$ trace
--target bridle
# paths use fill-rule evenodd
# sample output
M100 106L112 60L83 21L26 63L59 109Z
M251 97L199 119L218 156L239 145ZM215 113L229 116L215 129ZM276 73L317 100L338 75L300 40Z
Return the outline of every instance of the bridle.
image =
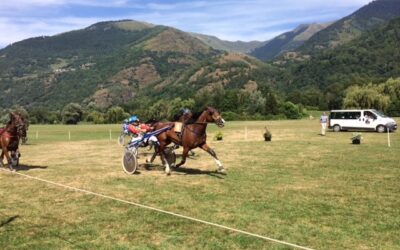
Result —
M219 127L223 127L225 122L224 120L219 113L216 114L216 111L208 109L206 110L205 110L212 119L217 126ZM205 130L202 131L202 133L199 133L194 130L194 129L189 127L189 125L202 125L207 126L208 122L206 117L204 122L195 122L187 124L186 123L184 129L186 129L195 134L202 137L206 135ZM214 116L216 115L216 117Z

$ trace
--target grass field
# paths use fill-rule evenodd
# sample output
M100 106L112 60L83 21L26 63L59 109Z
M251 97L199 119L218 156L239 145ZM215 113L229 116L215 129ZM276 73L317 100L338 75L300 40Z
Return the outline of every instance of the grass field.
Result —
M197 148L195 157L188 159L184 167L166 177L158 159L155 165L144 167L145 154L138 160L143 164L138 174L126 175L122 170L120 161L124 149L116 143L120 125L91 125L69 126L54 125L30 127L28 144L21 147L22 155L20 173L185 215L316 249L400 249L400 132L391 133L391 148L387 144L387 134L364 132L361 146L350 144L351 132L329 133L324 137L319 135L318 120L286 121L228 122L225 128L220 129L213 125L208 126L209 144L214 148L227 170L227 175L215 174L216 165L212 158ZM280 249L291 249L286 246L118 202L66 189L0 170L0 249ZM263 142L262 132L265 125L272 131L272 142ZM224 141L212 141L213 135L222 130Z

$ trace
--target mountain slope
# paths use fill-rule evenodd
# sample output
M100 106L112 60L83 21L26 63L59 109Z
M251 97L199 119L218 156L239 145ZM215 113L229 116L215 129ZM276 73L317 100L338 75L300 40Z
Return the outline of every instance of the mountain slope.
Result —
M352 14L336 22L312 36L303 46L298 49L300 52L312 54L318 49L331 48L344 44L359 36L364 32L372 29L392 19L400 16L400 0L376 0L361 8Z
M265 61L270 60L279 55L285 52L293 50L300 46L306 41L313 35L319 31L329 26L329 23L325 24L319 24L301 25L292 31L287 32L280 35L265 43L265 45L256 48L249 54L261 60Z
M312 88L323 91L326 95L326 99L330 107L340 107L340 97L345 89L353 84L380 83L385 81L390 78L400 77L400 18L395 18L384 26L365 33L359 37L344 45L339 46L335 48L322 50L318 52L310 59L305 61L288 63L283 67L287 70L286 85L280 85L288 92L299 91Z
M234 42L230 41L222 40L214 36L205 35L203 34L192 33L190 34L199 39L211 47L215 49L221 50L229 52L234 52L249 53L255 49L259 47L264 45L266 42L254 41L247 42L239 41Z
M0 50L0 92L3 96L0 100L0 106L9 106L16 104L28 106L42 106L58 108L70 102L76 102L94 105L100 108L106 108L111 105L129 100L149 84L163 80L168 77L173 78L177 77L186 69L204 59L218 53L200 41L185 33L175 29L163 26L158 26L132 21L123 20L116 22L102 22L81 30L73 31L50 37L42 37L29 39L19 42Z

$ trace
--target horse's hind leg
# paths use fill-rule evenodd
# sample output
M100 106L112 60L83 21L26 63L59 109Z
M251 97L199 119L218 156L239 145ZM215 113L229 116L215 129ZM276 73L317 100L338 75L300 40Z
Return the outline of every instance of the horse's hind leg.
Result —
M225 170L222 164L219 160L214 150L207 145L208 144L203 144L201 147L204 151L208 152L214 159L217 165L218 165L218 169L217 171L222 173L226 171Z
M148 159L150 158L146 159L147 164L148 163L153 163L153 162L155 159L158 153L158 147L159 147L158 145L154 145L154 152L151 157L152 158Z
M4 166L3 161L4 155L3 150L0 156L0 167L3 167Z
M168 175L172 174L171 173L170 167L168 161L167 161L164 153L165 147L166 146L162 143L161 142L159 148L158 146L158 151L160 155L161 160L165 167L165 173Z

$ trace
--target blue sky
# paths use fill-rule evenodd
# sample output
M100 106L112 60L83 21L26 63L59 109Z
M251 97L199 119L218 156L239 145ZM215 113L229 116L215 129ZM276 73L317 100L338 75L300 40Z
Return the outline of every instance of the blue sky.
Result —
M195 0L191 1L177 0L152 0L148 1L136 0L1 0L0 7L0 48L17 41L32 37L47 35L53 35L72 30L83 28L100 21L130 19L171 26L186 31L214 35L221 39L234 41L239 40L245 41L258 40L263 41L272 38L301 24L317 22L327 22L339 19L350 14L367 3L372 0L240 0Z

